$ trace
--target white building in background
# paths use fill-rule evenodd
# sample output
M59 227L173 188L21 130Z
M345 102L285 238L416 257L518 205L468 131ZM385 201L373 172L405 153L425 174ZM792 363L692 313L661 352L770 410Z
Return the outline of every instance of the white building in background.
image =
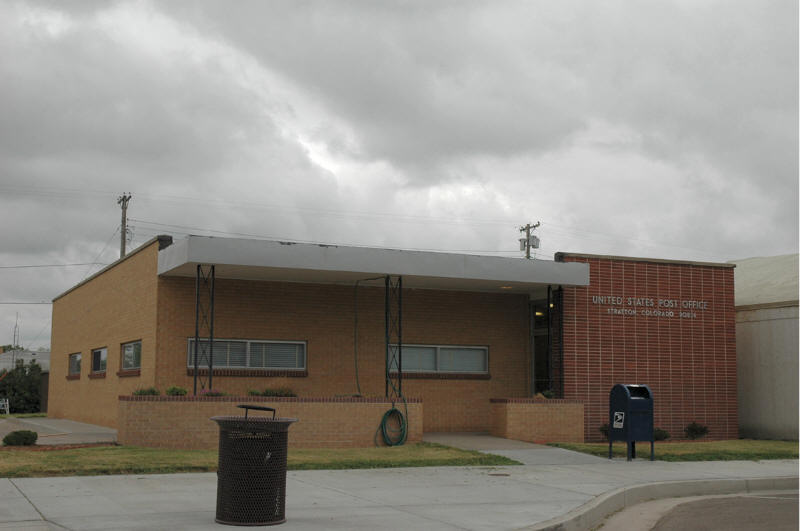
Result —
M50 351L13 350L0 352L0 372L4 369L9 370L13 369L18 361L22 360L25 365L29 364L32 360L41 366L43 372L48 372L50 364Z
M764 257L735 260L735 290L739 423L739 432L742 437L766 439L798 439L798 254Z

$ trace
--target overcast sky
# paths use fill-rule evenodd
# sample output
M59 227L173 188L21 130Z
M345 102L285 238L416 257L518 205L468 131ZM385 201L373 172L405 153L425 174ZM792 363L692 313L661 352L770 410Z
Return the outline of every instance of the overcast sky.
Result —
M50 346L50 306L6 303L48 301L119 256L120 193L132 192L128 215L134 247L161 232L182 239L187 233L478 253L519 258L519 225L540 221L538 259L550 259L558 251L712 261L798 252L798 1L588 1L453 2L103 1L0 2L0 312L0 344L10 342L18 313L21 342L26 347ZM98 265L26 268L9 266L93 263Z

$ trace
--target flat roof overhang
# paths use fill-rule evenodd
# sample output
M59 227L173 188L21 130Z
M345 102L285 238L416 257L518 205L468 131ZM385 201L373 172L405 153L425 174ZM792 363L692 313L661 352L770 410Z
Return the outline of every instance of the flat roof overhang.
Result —
M197 264L215 264L215 278L267 281L352 284L360 280L390 275L403 277L403 287L408 288L500 292L507 293L538 293L548 285L585 286L589 284L589 264L459 254L282 242L277 241L190 236L161 250L158 257L158 274L162 276L195 277ZM383 280L373 280L362 284L382 285Z

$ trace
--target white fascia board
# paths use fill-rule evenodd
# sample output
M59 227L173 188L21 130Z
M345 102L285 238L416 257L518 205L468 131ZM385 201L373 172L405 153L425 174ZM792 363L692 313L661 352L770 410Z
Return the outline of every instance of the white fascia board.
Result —
M589 266L583 263L570 263L458 254L291 243L272 241L191 236L159 251L159 275L187 275L186 264L210 264L279 270L315 271L335 273L350 273L367 276L374 275L398 275L431 279L451 279L522 283L526 284L586 286L589 282Z
M190 237L182 240L177 240L167 247L159 251L158 256L158 274L161 275L174 270L188 263L189 247Z

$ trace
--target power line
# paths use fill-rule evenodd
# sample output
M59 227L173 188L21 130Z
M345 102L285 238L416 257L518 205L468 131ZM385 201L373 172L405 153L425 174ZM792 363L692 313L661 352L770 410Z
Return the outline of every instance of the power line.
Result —
M112 234L107 241L105 245L92 262L92 263L96 263L99 258L105 251L108 246L109 245L120 228L121 227L117 226ZM85 274L83 279L86 279L89 275L89 273L94 266L90 266L87 270Z
M184 202L223 206L239 206L260 209L311 213L318 215L340 217L369 218L382 218L387 221L394 221L424 223L436 222L441 223L473 225L514 225L510 220L464 218L453 218L430 216L373 212L357 212L301 207L243 201L238 201L219 199L211 200L204 198L159 194L136 193L136 198L159 202ZM116 194L110 191L84 190L52 187L48 188L0 186L0 190L37 195L59 196L66 195L81 197L87 194L107 196Z
M413 251L443 252L484 253L516 255L519 251L515 250L469 249L414 248L382 245L376 245L345 243L338 243L304 240L296 240L292 238L249 234L181 226L143 221L145 223L167 228L171 234L187 236L198 235L197 231L202 232L212 232L216 234L239 236L245 236L262 239L277 241L285 241L297 243L304 243L320 245L335 245L370 248L387 249L385 248ZM141 230L137 229L137 234L143 234L153 236L164 233L160 230L154 228L142 227ZM181 227L195 232L190 232L174 230L173 227ZM147 240L143 237L142 242Z
M92 265L108 265L107 263L97 262L86 262L84 263L78 263L56 264L28 264L24 265L4 266L0 266L0 269L14 269L37 268L43 268L66 267L70 267Z
M138 194L136 195L154 200L161 201L169 199L185 202L194 202L204 204L213 204L223 206L242 206L262 209L313 213L319 215L350 217L384 218L394 221L401 219L420 222L427 222L436 221L445 223L488 224L507 225L512 223L508 220L461 218L453 218L417 215L376 212L368 212L346 211L295 206L291 207L283 205L245 201L237 201L220 199L212 200L202 198L170 195Z
M113 192L110 192L93 189L76 189L52 187L47 188L35 187L7 186L0 186L0 190L4 191L35 195L54 196L60 197L67 195L78 197L84 197L87 195L117 195Z
M180 225L168 224L130 218L132 221L160 227L185 229L195 231L234 236L242 236L269 240L322 245L336 245L356 247L375 248L386 248L386 246L369 245L337 242L324 242L312 240L303 240L271 235L265 235L217 230ZM474 252L497 253L516 253L516 250L491 250L469 249L447 249L425 248L396 247L400 250L421 251L456 252ZM183 234L190 235L191 233L184 232ZM397 248L391 246L388 248Z
M312 213L316 215L355 218L369 218L387 221L406 223L441 223L446 224L515 226L510 220L463 218L451 218L432 216L420 216L404 214L365 212L350 212L316 208L292 207L281 205L243 201L234 201L221 199L211 200L204 198L173 195L137 193L137 197L156 202L176 202L224 206L238 206L270 210ZM613 241L636 242L691 251L712 257L718 257L717 254L695 248L639 238L618 235L543 222L543 227L557 234L567 235L579 240L588 241L596 241L602 239ZM15 186L0 186L0 190L38 195L69 196L82 197L86 195L105 196L118 195L114 192L92 189L81 189L50 187L46 188ZM289 239L220 231L205 230L207 232L273 239ZM497 252L495 251L471 251L475 252Z
M564 235L578 240L595 241L599 238L608 241L612 241L637 242L647 244L651 246L669 247L696 252L711 257L719 258L719 255L703 250L690 247L661 242L640 238L619 236L612 234L559 225L547 222L542 222L543 227L558 234Z
M314 243L310 241L298 240L271 235L263 235L248 233L225 231L187 226L182 225L168 224L131 218L130 221L160 227L184 229L192 231L197 231L220 234L227 235L243 236L255 238L276 240L287 241L291 241L299 243ZM187 235L191 233L183 233Z
M46 327L50 325L51 323L52 317L52 313L51 316L45 324L39 331L36 335L34 339L29 343L31 350L33 346L36 342L44 331Z

